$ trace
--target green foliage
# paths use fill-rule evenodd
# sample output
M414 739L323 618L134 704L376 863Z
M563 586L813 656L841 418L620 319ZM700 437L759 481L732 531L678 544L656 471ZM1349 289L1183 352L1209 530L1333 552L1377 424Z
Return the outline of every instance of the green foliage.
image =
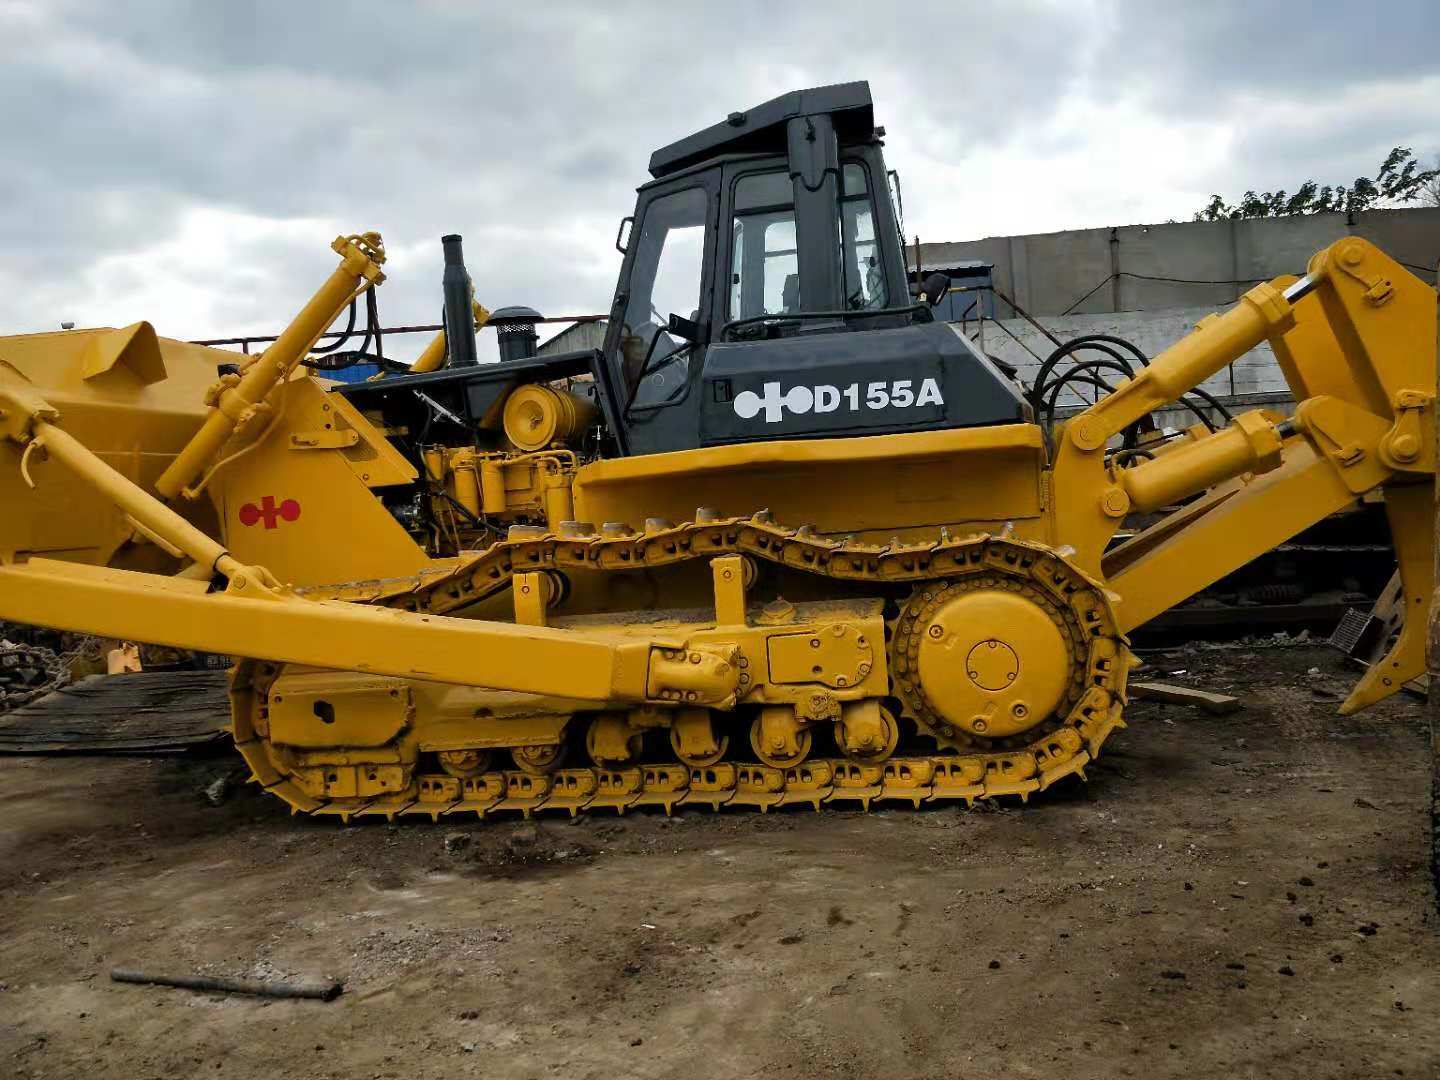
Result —
M1227 204L1221 196L1215 194L1209 203L1194 214L1194 221L1209 221L1278 217L1331 212L1355 213L1370 209L1375 203L1412 202L1425 196L1440 178L1440 167L1422 171L1410 148L1396 147L1387 156L1374 179L1362 176L1349 185L1319 185L1315 180L1307 180L1291 194L1284 190L1258 193L1252 190L1246 192L1236 204Z

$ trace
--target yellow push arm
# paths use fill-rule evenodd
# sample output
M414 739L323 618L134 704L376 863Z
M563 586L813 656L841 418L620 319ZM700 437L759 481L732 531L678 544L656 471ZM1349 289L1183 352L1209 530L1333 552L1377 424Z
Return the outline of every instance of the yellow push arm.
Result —
M385 280L380 268L385 260L383 244L378 232L337 238L331 246L341 257L341 264L269 348L238 375L225 376L206 396L212 408L201 427L156 482L156 491L168 501L183 493L210 464L231 436L250 427L265 410L264 400L289 377L317 339L362 289L376 287Z
M436 617L342 602L302 599L281 588L265 568L243 564L181 516L111 468L59 426L59 412L28 389L0 387L0 436L22 446L21 469L26 475L37 452L60 462L117 506L141 532L174 555L191 558L203 575L166 576L34 559L22 564L0 565L0 618L84 633L270 660L613 703L657 701L731 706L736 695L739 671L721 646L577 632L493 622ZM212 576L224 581L224 591L213 591Z
M555 696L609 704L682 701L728 708L737 692L738 667L715 646L686 647L686 643L420 614L339 601L313 601L285 595L247 596L211 591L203 581L38 559L22 564L0 565L0 619L51 626L76 632L288 663Z
M442 329L426 347L411 367L410 374L416 374L434 371L445 366L447 359L447 342L445 333ZM492 314L477 301L472 301L475 321L475 329L478 333L488 322Z

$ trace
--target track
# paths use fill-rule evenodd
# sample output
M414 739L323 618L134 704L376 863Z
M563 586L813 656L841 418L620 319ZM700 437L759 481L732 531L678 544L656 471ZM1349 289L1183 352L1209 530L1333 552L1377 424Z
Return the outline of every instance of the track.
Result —
M911 804L1016 797L1023 800L1068 776L1081 776L1114 730L1124 726L1125 681L1133 660L1101 587L1068 562L1063 553L1006 535L940 539L930 544L859 545L822 537L807 528L786 529L764 512L748 518L720 518L702 509L696 521L676 526L653 520L643 533L619 525L562 536L521 528L483 552L457 559L443 570L408 579L308 590L310 596L366 602L437 614L454 612L505 590L514 574L538 570L634 571L735 553L838 581L870 583L887 592L908 587L911 593L891 625L891 687L908 721L950 753L904 754L874 764L823 756L784 770L742 760L692 767L671 759L624 768L494 769L469 777L419 769L405 791L371 798L314 798L290 780L256 730L268 687L281 673L280 665L245 660L237 670L232 689L234 738L258 782L300 812L341 816L491 814L659 807L752 807L762 810L789 805L870 804L891 799ZM966 735L927 712L926 697L906 659L908 638L940 595L979 584L1033 598L1052 612L1072 658L1070 681L1057 713L1020 735L995 740Z

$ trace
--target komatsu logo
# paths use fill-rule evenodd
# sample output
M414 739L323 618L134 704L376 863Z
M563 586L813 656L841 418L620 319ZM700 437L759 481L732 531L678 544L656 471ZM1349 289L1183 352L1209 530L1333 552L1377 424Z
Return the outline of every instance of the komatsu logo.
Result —
M780 382L768 382L763 385L763 395L749 390L739 392L733 402L734 411L740 418L750 420L763 412L766 423L779 423L787 411L795 415L832 413L844 406L849 412L871 411L945 404L936 378L925 378L915 389L913 380L876 381L865 384L852 383L842 388L826 384L810 386L797 385L782 393Z

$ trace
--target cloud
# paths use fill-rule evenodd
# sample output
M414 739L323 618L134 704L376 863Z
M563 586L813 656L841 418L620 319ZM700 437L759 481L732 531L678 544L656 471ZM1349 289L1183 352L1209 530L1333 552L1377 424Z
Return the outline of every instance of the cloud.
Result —
M524 302L551 314L606 311L620 259L611 242L654 148L794 87L868 77L888 136L887 156L904 178L908 230L934 240L1186 217L1212 193L1354 177L1397 143L1440 150L1434 4L1401 2L1372 20L1339 3L1163 5L1115 0L909 5L889 11L852 1L817 8L742 0L726 5L557 2L503 7L456 2L277 3L0 1L0 237L0 333L151 318L162 332L183 338L277 331L334 265L327 245L337 232L382 229L391 255L380 307L388 324L437 321L442 233L461 232L481 300L493 307Z

